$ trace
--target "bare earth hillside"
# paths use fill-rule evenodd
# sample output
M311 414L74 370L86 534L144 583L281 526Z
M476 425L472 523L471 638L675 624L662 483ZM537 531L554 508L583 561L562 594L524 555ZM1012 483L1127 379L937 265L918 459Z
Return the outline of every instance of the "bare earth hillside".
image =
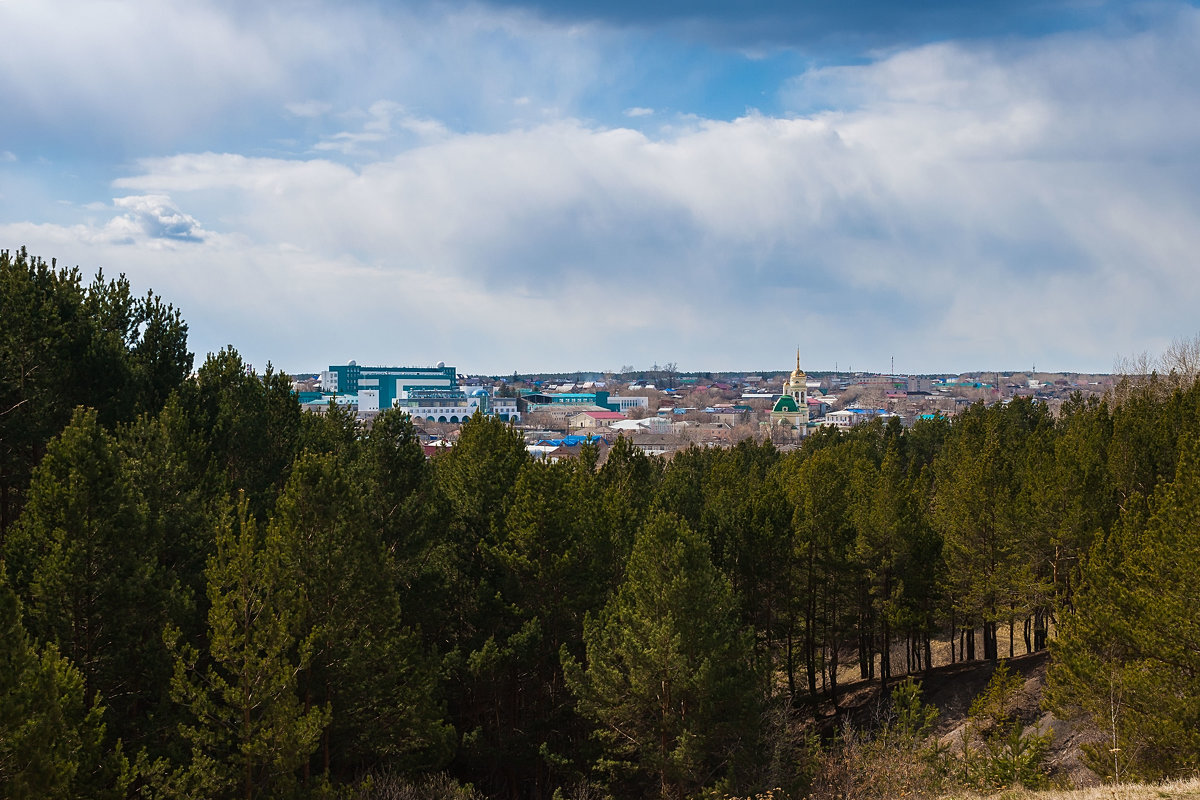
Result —
M1060 719L1041 708L1049 653L1043 652L1013 657L1007 664L1024 679L1024 688L1018 703L1017 714L1027 727L1038 732L1053 731L1053 741L1048 758L1053 783L1081 789L1099 787L1102 781L1082 763L1080 746L1090 734L1075 723ZM923 699L937 708L940 714L934 735L942 745L955 749L960 748L971 702L986 686L994 670L994 664L977 660L938 667L913 677L921 682ZM871 725L879 713L879 683L856 680L839 688L839 715L828 701L818 708L815 722L826 734L847 719L856 727Z

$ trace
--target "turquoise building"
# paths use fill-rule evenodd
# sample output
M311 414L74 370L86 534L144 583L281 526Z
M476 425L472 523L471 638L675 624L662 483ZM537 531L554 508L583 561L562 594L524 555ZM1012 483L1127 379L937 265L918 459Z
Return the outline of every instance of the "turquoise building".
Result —
M358 396L359 411L383 409L393 407L400 400L408 399L410 391L458 393L458 381L456 368L440 363L433 367L404 367L360 366L354 360L345 365L332 365L321 374L322 392L329 394Z

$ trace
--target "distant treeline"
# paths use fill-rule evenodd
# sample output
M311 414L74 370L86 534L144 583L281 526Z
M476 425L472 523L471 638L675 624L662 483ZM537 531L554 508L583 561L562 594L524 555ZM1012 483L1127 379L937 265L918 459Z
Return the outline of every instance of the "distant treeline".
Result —
M1200 748L1200 385L1173 375L1125 385L1119 401L1068 401L1057 419L1032 401L972 407L956 419L819 432L785 455L768 443L683 451L667 462L644 456L622 438L599 467L597 451L558 464L530 459L519 432L494 419L473 417L452 449L428 462L408 417L385 411L368 430L344 413L302 414L285 375L252 370L231 347L208 357L193 378L181 315L153 295L134 297L124 279L91 282L20 252L0 256L0 797L363 797L395 777L502 798L587 796L684 798L713 791L802 790L811 775L804 752L782 746L789 719L838 694L839 666L887 687L933 666L933 641L950 639L956 661L1051 647L1052 694L1058 712L1088 714L1106 739L1091 755L1098 770L1151 778L1195 769Z

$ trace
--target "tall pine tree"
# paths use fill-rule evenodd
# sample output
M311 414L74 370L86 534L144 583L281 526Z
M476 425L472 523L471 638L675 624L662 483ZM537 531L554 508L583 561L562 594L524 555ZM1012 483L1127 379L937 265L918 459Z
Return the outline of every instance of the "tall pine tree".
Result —
M1184 440L1174 480L1158 487L1145 513L1135 503L1121 518L1110 535L1099 542L1088 559L1072 613L1064 614L1059 639L1053 643L1052 695L1060 709L1082 709L1107 736L1103 746L1091 748L1091 766L1112 779L1158 779L1194 771L1200 764L1200 619L1200 586L1195 577L1195 564L1200 562L1200 439L1193 435Z
M329 719L327 706L304 707L298 696L297 677L311 659L312 642L298 638L303 599L285 564L278 542L263 538L243 498L235 520L227 517L217 530L216 553L210 558L206 572L209 604L207 641L203 650L182 641L178 628L168 628L164 637L176 656L171 695L187 710L190 719L180 729L190 746L190 759L168 778L177 794L188 797L245 798L286 796L297 785L301 768L316 749L321 730Z
M128 776L120 746L106 740L102 706L86 693L82 675L51 645L37 646L26 633L21 621L21 604L0 571L0 797L18 800L121 797Z
M168 603L166 581L155 544L148 537L143 504L137 500L113 438L101 428L96 411L77 408L68 427L50 445L29 489L29 502L5 545L14 587L26 601L28 629L38 640L54 643L82 673L89 696L99 691L106 698L118 729L123 732L139 724L148 705L156 701L169 664L160 637Z
M601 611L585 621L586 667L564 652L564 665L569 686L577 696L581 711L595 721L605 755L601 763L616 796L683 798L733 775L738 755L749 753L754 741L763 688L753 665L751 637L738 625L736 603L729 583L713 566L704 540L676 517L661 512L652 517L640 533L631 554L624 583Z

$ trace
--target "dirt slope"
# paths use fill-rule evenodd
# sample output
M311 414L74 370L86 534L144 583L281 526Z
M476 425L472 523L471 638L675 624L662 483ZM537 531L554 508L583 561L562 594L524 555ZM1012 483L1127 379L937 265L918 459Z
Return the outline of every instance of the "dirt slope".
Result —
M1082 763L1080 746L1091 734L1070 721L1059 719L1041 708L1049 653L1043 652L1014 657L1006 663L1026 681L1018 706L1018 715L1026 727L1040 731L1052 730L1054 735L1048 761L1052 776L1075 788L1099 786L1101 780ZM924 700L938 708L940 716L934 735L944 744L955 747L961 743L970 703L984 689L994 670L993 663L978 660L939 667L913 677L921 682ZM880 707L878 682L860 681L847 684L839 690L839 710L835 711L831 702L825 699L815 710L815 722L825 733L830 733L847 718L856 726L868 726L879 717Z

